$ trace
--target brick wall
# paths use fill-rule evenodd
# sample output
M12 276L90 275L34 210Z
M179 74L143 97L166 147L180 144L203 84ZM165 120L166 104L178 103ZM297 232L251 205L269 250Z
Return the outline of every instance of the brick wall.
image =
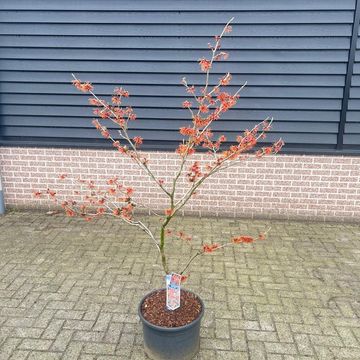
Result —
M331 156L279 155L261 159L251 159L208 180L197 195L188 205L185 212L201 215L305 219L359 221L360 217L360 157ZM7 207L39 207L46 206L46 202L32 199L32 191L49 187L62 190L67 194L71 194L73 189L66 187L58 178L58 174L67 173L87 179L92 179L102 185L107 178L117 175L123 180L124 184L135 188L138 200L156 210L164 209L164 197L148 178L146 174L142 173L131 161L114 151L103 150L43 148L0 147L1 171L6 203ZM176 154L165 152L152 152L147 154L152 170L168 183L176 170L179 159ZM183 192L188 183L182 179L179 188ZM207 155L197 155L193 158L199 160Z

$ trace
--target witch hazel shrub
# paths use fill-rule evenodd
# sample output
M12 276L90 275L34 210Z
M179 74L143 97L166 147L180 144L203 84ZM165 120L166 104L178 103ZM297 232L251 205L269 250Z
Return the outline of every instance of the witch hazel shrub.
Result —
M55 204L60 205L69 217L77 216L89 221L104 216L111 216L120 219L130 225L137 227L148 235L149 239L157 249L164 274L176 273L181 275L184 282L189 266L197 257L220 250L225 247L240 244L246 244L265 239L267 230L256 237L241 235L229 239L223 243L203 243L200 248L194 249L189 259L183 263L183 267L179 269L172 269L168 262L167 240L174 237L191 244L192 236L185 231L172 231L171 224L173 219L195 195L203 183L209 178L230 167L245 165L244 160L248 160L260 158L278 153L285 143L280 139L273 143L262 146L274 119L268 118L258 124L250 130L246 130L238 135L235 142L228 143L225 135L215 137L211 129L212 124L218 120L229 110L235 107L246 84L242 84L233 94L227 89L233 78L229 72L217 79L210 75L215 63L226 60L229 54L221 49L221 43L224 36L232 31L231 20L225 25L220 35L216 35L209 47L209 56L198 60L200 72L205 76L203 86L194 86L184 77L181 81L189 97L181 106L189 111L189 125L180 128L179 132L183 138L175 150L179 158L178 167L171 180L165 180L152 170L152 165L145 153L140 150L144 140L139 136L132 137L128 134L132 124L137 118L134 109L125 103L130 94L122 87L115 87L110 101L97 96L93 85L89 82L83 82L74 75L73 85L81 92L90 94L89 103L94 107L93 112L95 118L92 122L97 131L110 142L119 155L130 158L165 196L166 202L162 214L158 214L159 222L156 231L148 226L137 217L137 209L147 207L138 200L134 200L135 187L130 184L124 184L116 174L107 180L106 184L98 185L92 180L73 178L67 174L60 174L58 180L78 185L77 199L63 197L58 191L49 188L44 191L34 191L34 197L48 196ZM207 155L200 158L194 159L194 154L201 151ZM185 181L187 185L185 191L179 188L179 183ZM117 131L109 130L109 126L116 125ZM247 161L245 166L251 166L251 162Z

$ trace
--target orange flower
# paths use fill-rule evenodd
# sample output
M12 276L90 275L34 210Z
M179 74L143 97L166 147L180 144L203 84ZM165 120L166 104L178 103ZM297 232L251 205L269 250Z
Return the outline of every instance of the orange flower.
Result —
M199 62L201 69L203 72L207 72L211 67L211 61L204 58L201 58L200 60L199 58Z
M193 104L189 101L187 100L182 103L183 108L190 108L192 105Z
M114 209L112 213L113 213L114 216L118 216L122 213L121 212L119 208L115 208L117 209Z
M135 113L132 113L128 115L129 120L134 121L135 121L137 117Z
M173 213L173 209L165 209L165 211L164 211L166 216L171 216Z
M49 189L47 189L47 193L52 197L54 198L56 196L56 192Z
M231 25L227 25L224 30L225 33L230 33L232 30L232 26Z
M176 153L183 157L187 155L191 155L195 153L195 149L191 148L188 148L188 146L184 144L180 144L176 150Z
M114 94L120 96L129 97L129 92L120 87L121 88L115 88L114 90Z
M234 237L232 240L232 241L234 244L245 243L250 243L254 242L254 238L250 236L241 236L237 237Z
M72 81L73 85L79 90L83 92L88 92L93 90L93 86L89 82L81 83L81 81L77 79Z
M194 136L196 134L196 130L192 128L185 127L181 127L179 130L180 134L184 136Z
M102 136L106 138L110 138L110 134L108 130L104 127L103 129L102 127L101 134Z
M95 127L97 129L101 129L101 125L97 119L94 119L92 122L92 123Z
M267 155L271 154L273 150L272 147L267 147L265 148L264 149L264 153Z
M117 190L116 188L110 188L106 191L111 195L115 195Z
M232 77L230 73L227 73L224 77L220 78L220 85L225 86L229 84L231 80Z
M113 96L112 99L112 103L116 105L120 105L121 101L119 97L117 96Z
M33 195L35 198L40 198L42 194L40 191L35 191L34 190Z
M142 144L143 142L143 138L138 136L135 136L133 139L134 142L136 146L138 146Z
M195 92L195 86L193 85L189 87L187 87L187 92L191 94L194 94Z
M104 214L106 209L103 207L99 207L97 210L97 214L100 215Z
M94 98L89 98L88 101L90 105L97 106L103 106L103 104L98 99Z
M67 216L72 217L74 217L76 214L72 209L68 208L65 210Z
M204 244L203 247L203 252L206 253L211 253L218 249L219 247L220 249L220 244L216 243L212 244Z
M129 186L126 190L126 194L129 196L130 196L134 193L134 189L130 187Z
M209 111L208 106L204 105L200 105L199 107L199 111L203 113L207 113Z

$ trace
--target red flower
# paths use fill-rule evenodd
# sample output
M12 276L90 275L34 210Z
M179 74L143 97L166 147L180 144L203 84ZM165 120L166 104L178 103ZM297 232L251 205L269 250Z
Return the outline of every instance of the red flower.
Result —
M40 191L35 191L32 193L35 198L40 198L42 194Z
M117 182L118 178L116 177L110 179L108 179L107 182L108 185L113 185Z
M99 207L97 210L97 214L100 215L104 214L106 209L103 207Z
M266 238L266 234L264 233L259 233L258 238L258 240L265 240Z
M81 81L77 79L72 81L73 85L79 90L83 92L88 92L93 90L93 86L89 82L81 83Z
M106 191L111 195L115 195L117 190L116 188L110 188Z
M196 130L192 128L185 127L181 127L179 130L180 134L184 136L194 136L196 134Z
M135 113L132 113L128 115L129 120L134 121L135 121L137 117Z
M74 217L76 214L72 209L68 208L65 210L67 216L72 217Z
M129 196L130 196L134 193L134 189L130 187L129 186L126 190L126 194Z
M229 84L231 80L232 77L230 73L227 73L224 77L220 78L220 85L225 86Z
M114 94L119 96L128 97L129 97L129 92L120 87L121 88L115 88L114 90Z
M212 244L204 244L203 247L203 252L206 253L211 253L218 249L219 247L220 249L220 244L216 243Z
M194 94L195 92L195 86L193 85L189 87L187 87L187 92L191 94Z
M119 97L117 96L113 96L112 99L112 103L116 105L120 105L121 103L121 101Z
M181 283L185 283L189 277L189 275L181 275L180 283L181 281Z
M110 138L110 134L108 130L104 127L103 129L102 127L101 134L102 136L106 138Z
M101 125L97 119L94 119L92 122L92 123L95 127L97 129L101 129Z
M88 101L90 105L95 106L103 106L102 102L95 98L89 98Z
M54 198L56 196L56 192L49 189L47 189L47 194L48 194L52 197Z
M117 209L114 209L112 213L113 213L114 216L118 216L122 213L121 212L119 208L115 208Z
M203 72L207 72L211 67L211 61L204 58L201 58L200 60L199 58L199 62L201 69Z
M191 155L195 153L195 149L191 148L188 148L188 146L184 144L180 144L176 150L176 153L180 154L180 156L185 157L183 156L190 155Z
M59 176L60 181L61 180L65 179L68 175L66 174L62 174L60 175Z
M164 211L166 216L171 216L173 213L173 209L165 209L165 211Z
M187 100L183 102L182 105L183 108L190 108L192 105L193 104L189 101Z
M143 142L143 138L138 136L135 136L133 139L134 142L136 146L138 146L142 144Z
M209 111L208 106L204 105L200 105L199 108L200 112L205 113L207 113Z
M133 205L131 204L129 204L121 208L121 214L122 218L127 219L125 220L130 220L132 219Z
M272 147L267 147L265 148L264 149L264 154L268 155L272 153L273 149Z
M234 244L245 243L250 243L254 242L254 238L250 236L241 236L237 237L234 237L232 240L232 241Z

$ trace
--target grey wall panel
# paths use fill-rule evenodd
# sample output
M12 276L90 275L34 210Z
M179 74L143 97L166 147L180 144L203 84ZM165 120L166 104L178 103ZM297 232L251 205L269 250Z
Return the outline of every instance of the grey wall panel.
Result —
M246 76L234 74L232 83L238 85L243 84L247 79L249 86L256 85L297 87L302 86L325 86L335 86L344 87L344 75L328 75L308 74L298 75L288 74L284 75L278 74L247 74ZM179 84L179 74L167 74L157 73L156 75L149 73L130 73L122 74L111 73L79 72L80 79L91 79L94 84L112 84L113 86L133 84L150 85ZM70 84L72 78L70 73L66 72L25 71L27 72L13 71L0 71L0 79L4 82L29 82L52 83L50 84L59 83ZM195 74L191 74L191 83L195 85L201 85L204 79L204 75ZM211 85L219 78L215 76L210 79Z
M69 9L66 11L46 11L44 10L34 11L30 9L31 13L28 11L1 11L1 22L8 23L29 23L90 24L120 24L217 24L221 25L233 16L236 17L236 24L311 24L323 23L328 24L351 23L353 20L354 1L351 1L350 9L332 11L326 10L285 10L273 11L264 9L260 10L247 11L225 10L209 11L208 7L210 3L214 4L217 2L213 0L207 1L207 5L200 11L185 11L153 10L136 12L136 10L130 11L125 10L111 11L104 11L98 10L92 11L84 10L73 11L70 6L71 1L67 0L62 3L63 8ZM189 6L196 6L198 1L189 0ZM243 1L231 0L233 5ZM130 6L136 6L137 1L132 1ZM291 8L293 2L286 0ZM32 6L32 2L28 2L27 8ZM8 2L10 0L4 0L0 3ZM324 7L327 1L323 1ZM122 0L118 2L126 2Z
M60 48L89 48L140 49L202 49L206 49L207 44L212 38L196 37L180 37L145 37L99 36L59 36L37 35L0 35L0 42L3 47L12 47L35 48L39 47ZM345 37L305 37L271 37L259 36L255 41L253 37L239 37L233 41L229 38L224 40L224 49L270 49L285 50L289 49L296 50L316 50L320 49L329 50L349 49L349 38ZM221 31L221 25L216 26ZM211 27L216 25L208 25Z
M248 0L236 1L230 0L217 1L199 0L195 1L189 0L179 0L175 2L170 2L167 0L157 0L149 2L148 0L138 0L135 2L112 0L103 0L99 3L98 1L90 0L85 3L81 1L74 1L68 2L66 9L70 11L79 10L88 11L92 10L101 11L129 10L134 11L141 11L168 10L189 11L193 10L202 11L205 9L209 11L230 10L228 11L243 10L257 11L272 10L334 10L353 9L355 0L343 0L340 2L337 0L293 0L290 2L287 0L267 1L269 0ZM15 1L3 1L0 5L0 9L7 10L22 10L26 9L39 10L55 10L59 11L64 10L64 2L53 2L46 0L19 0Z
M351 81L350 93L349 97L348 110L346 116L346 123L344 133L344 144L353 147L360 148L360 37L359 33L360 29L359 27L358 34L357 48L355 51L355 61L353 67L353 73Z
M354 18L355 0L273 0L223 0L135 1L111 0L93 1L2 0L0 5L0 120L2 141L33 141L37 144L48 145L64 140L70 145L81 139L99 143L100 137L90 124L92 114L87 102L88 96L79 94L71 85L71 72L75 72L81 79L93 82L100 96L110 94L114 86L125 86L133 96L127 101L138 113L138 121L133 123L135 134L143 136L150 145L160 141L160 146L171 149L179 138L177 127L186 125L189 113L180 107L187 95L179 82L186 75L190 84L200 85L205 81L196 60L207 55L207 44L229 18L235 17L232 34L223 41L223 49L230 51L229 61L216 64L211 81L213 85L225 71L233 72L233 84L239 86L247 80L249 85L243 92L237 107L224 115L223 119L213 124L216 134L224 131L230 140L240 131L252 126L268 116L274 116L275 121L270 140L282 135L289 148L335 150L340 119ZM357 117L360 112L360 55L357 51L345 136L358 132ZM354 138L345 140L345 144L354 144Z
M91 113L90 109L85 109L82 107L71 107L49 106L42 105L38 106L34 105L1 105L1 112L2 116L8 115L31 116L45 116L88 117ZM325 121L338 122L340 111L318 110L306 111L300 110L296 111L292 110L272 110L271 114L278 120L302 122L305 121ZM186 110L182 109L156 108L138 108L136 112L139 118L166 119L184 119L187 115ZM227 114L226 119L231 120L251 120L258 121L265 118L263 110L246 110L239 109L235 110L230 110Z
M148 50L144 49L140 50L134 49L87 49L39 48L27 48L25 54L22 48L2 47L0 55L0 59L9 59L38 60L42 59L51 60L86 60L102 61L118 59L122 61L171 61L184 62L189 61L193 62L197 57L203 57L208 55L208 50L200 49L193 50L154 49ZM230 59L236 59L236 62L286 62L290 63L295 62L309 62L313 63L334 62L346 63L348 59L348 50L266 50L262 49L254 50L243 50L231 50L231 55Z
M343 93L341 87L328 87L314 86L309 89L309 86L296 87L274 86L262 86L247 86L246 90L241 93L242 98L309 98L309 91L311 88L311 98L336 99L341 99ZM30 83L22 82L22 84L10 82L2 82L0 85L0 90L4 97L9 94L36 94L61 95L79 95L77 91L69 84L57 83ZM183 85L167 84L165 85L152 86L150 85L126 85L128 91L136 96L153 96L176 97L180 99L186 97ZM109 85L101 85L96 85L97 95L110 100L108 95L112 93L113 87ZM228 86L228 91L235 91L239 88L235 86ZM80 103L84 103L83 97Z

